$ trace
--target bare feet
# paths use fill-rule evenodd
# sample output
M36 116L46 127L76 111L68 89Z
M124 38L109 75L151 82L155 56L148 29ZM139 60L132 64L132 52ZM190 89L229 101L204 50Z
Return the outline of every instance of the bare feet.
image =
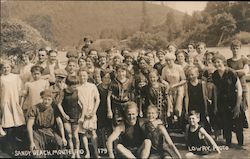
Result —
M75 158L75 153L73 153L71 157L71 158Z
M83 157L88 159L89 157L90 159L90 152L86 152L86 155Z
M6 135L6 133L1 127L0 129L0 137L2 137Z

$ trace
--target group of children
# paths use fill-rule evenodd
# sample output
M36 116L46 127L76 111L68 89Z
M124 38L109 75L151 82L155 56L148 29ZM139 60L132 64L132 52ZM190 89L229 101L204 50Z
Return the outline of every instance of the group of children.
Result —
M171 43L168 50L130 52L129 50L124 50L117 54L112 48L102 53L90 48L87 40L80 55L71 52L67 53L68 60L65 69L57 58L58 52L54 50L39 49L36 62L31 62L30 54L26 53L21 54L22 63L12 71L12 67L16 66L12 61L1 60L0 93L0 136L8 136L9 129L27 126L27 132L30 143L30 150L38 149L46 149L53 140L61 147L68 145L72 153L72 158L80 158L80 137L84 146L86 159L90 157L88 140L90 136L96 158L100 157L98 153L98 146L106 147L106 142L114 127L118 125L125 120L124 110L129 102L134 101L138 107L138 114L140 118L147 118L151 124L144 125L153 144L151 148L159 153L165 152L161 141L165 139L181 159L179 152L173 145L167 131L179 130L178 132L186 132L188 148L196 147L194 153L201 154L197 148L205 145L205 141L209 141L212 146L220 153L219 149L210 134L215 134L215 141L223 129L223 135L226 140L226 145L231 146L232 132L236 132L239 147L244 145L243 129L248 127L245 112L248 106L248 92L246 84L246 75L249 71L249 59L240 55L241 43L236 40L231 43L232 58L227 60L222 54L207 51L205 43L201 42L196 44L190 43L187 50L181 50ZM61 135L55 135L55 122ZM157 124L153 123L156 119L161 122Z

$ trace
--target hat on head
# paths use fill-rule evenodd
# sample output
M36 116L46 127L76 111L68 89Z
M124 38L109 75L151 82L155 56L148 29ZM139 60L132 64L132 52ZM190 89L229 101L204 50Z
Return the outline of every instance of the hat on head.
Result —
M67 77L67 73L66 70L62 69L57 69L54 71L55 75L55 76L60 77L65 77L63 78Z
M40 92L40 95L42 98L47 97L52 97L53 95L52 91L49 89L45 89L44 91Z

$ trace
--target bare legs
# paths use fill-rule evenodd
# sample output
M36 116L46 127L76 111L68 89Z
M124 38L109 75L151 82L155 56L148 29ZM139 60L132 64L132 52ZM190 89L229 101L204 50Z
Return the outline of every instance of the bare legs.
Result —
M71 155L72 158L78 157L76 158L80 158L79 149L80 145L78 131L79 127L78 124L66 123L64 123L65 130L67 131L68 137L68 142L70 149L72 153L72 157ZM74 150L73 140L75 144L75 148Z
M139 157L142 158L148 158L150 154L151 146L151 141L149 139L145 139L143 143L139 149L137 151ZM118 144L117 146L117 150L123 155L127 158L136 158L136 156L134 156L134 155L129 149L125 147L121 144Z

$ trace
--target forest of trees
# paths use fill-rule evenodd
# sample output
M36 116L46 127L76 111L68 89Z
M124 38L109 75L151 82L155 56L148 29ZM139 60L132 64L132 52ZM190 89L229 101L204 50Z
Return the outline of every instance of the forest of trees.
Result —
M192 16L185 14L181 22L176 21L173 13L169 12L166 16L165 22L162 24L154 26L149 26L151 20L146 17L147 15L144 7L145 16L142 22L141 26L145 26L141 30L132 36L127 44L132 48L136 48L145 47L149 49L153 48L156 49L160 47L162 48L166 47L170 43L175 43L181 47L185 47L189 42L194 41L201 41L206 42L208 46L222 46L227 45L233 39L237 38L242 41L243 44L250 44L250 2L208 2L206 7L204 11L198 12L200 11L194 12Z
M250 2L225 2L227 1L219 2L212 1L214 2L208 2L206 8L202 11L196 11L191 16L187 14L182 15L182 18L175 12L170 11L166 13L165 20L160 23L154 23L151 15L150 15L148 2L142 2L141 8L138 8L142 14L139 28L122 26L118 28L107 27L95 33L96 39L108 39L100 42L100 46L108 46L110 42L113 46L114 41L125 43L129 48L134 49L144 48L147 49L165 49L169 43L174 43L181 48L186 47L189 42L203 41L209 46L223 46L228 45L231 40L237 38L244 44L250 44ZM25 24L15 23L10 23L7 21L1 22L1 43L3 44L1 50L10 53L16 52L14 48L30 40L24 40L24 34L28 33L19 28L21 26L28 26L35 29L39 32L39 37L47 41L51 44L56 46L57 42L52 28L55 23L50 15L35 14L24 19ZM8 35L15 33L22 35L20 38ZM29 46L36 47L38 45L29 44ZM83 39L79 39L80 42Z

